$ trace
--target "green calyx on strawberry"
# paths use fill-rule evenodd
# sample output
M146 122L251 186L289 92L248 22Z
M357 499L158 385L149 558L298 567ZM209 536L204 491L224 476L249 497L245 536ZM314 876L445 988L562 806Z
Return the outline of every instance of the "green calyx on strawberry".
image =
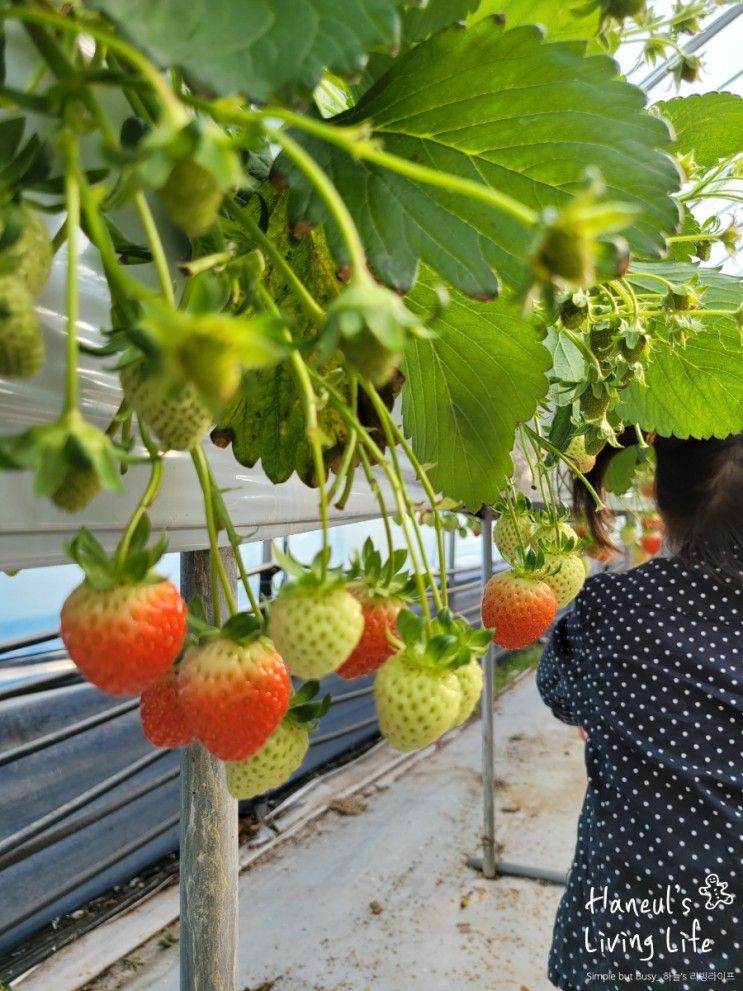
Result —
M395 651L399 645L396 636L396 619L403 605L416 595L415 578L403 569L407 558L407 551L399 548L385 563L368 537L360 554L354 559L348 576L350 581L349 590L361 605L364 625L360 640L336 672L343 679L354 679L370 674L379 668Z
M310 567L306 568L275 548L274 553L277 561L293 579L286 582L270 604L268 630L291 673L304 679L315 680L337 670L349 657L361 638L364 628L364 618L361 604L349 590L348 583L340 569L327 568L330 550L326 547L316 555Z
M242 761L229 761L224 765L228 789L233 796L240 800L253 798L280 787L299 769L309 748L309 733L330 707L331 700L328 694L321 700L314 700L320 687L317 681L306 682L292 697L287 712L278 726L254 755Z
M189 624L196 635L189 637L190 645L185 652L178 673L178 697L187 722L194 734L211 753L225 761L243 761L258 752L277 728L286 714L291 694L291 679L277 648L265 634L262 620L249 613L237 613L218 629L207 624L199 604L195 601L189 608Z
M108 434L84 420L79 411L73 410L52 423L35 426L18 435L0 438L0 456L6 468L31 469L35 472L35 493L40 496L50 496L59 507L68 511L75 511L87 504L97 491L96 479L100 486L118 493L123 491L119 470L120 465L128 453L112 441Z
M402 649L390 658L377 673L374 688L375 700L382 733L391 746L403 752L419 749L432 743L450 729L464 721L475 707L479 694L477 687L478 678L471 665L479 667L475 659L486 651L490 640L490 631L472 629L464 620L454 616L447 610L440 611L428 632L423 619L408 610L403 610L398 619L398 629L402 642Z
M114 694L139 694L157 682L173 664L182 647L186 631L186 607L177 589L151 570L164 552L166 544L164 537L152 548L146 547L150 532L149 520L143 515L131 536L127 552L109 557L94 536L83 528L68 546L68 553L84 570L85 578L66 599L61 612L61 636L71 658L85 677L101 690Z
M173 223L192 238L204 233L216 222L223 195L244 181L243 171L231 137L218 126L195 119L182 127L174 127L169 123L163 123L143 138L138 146L137 177L142 184L156 190Z
M321 333L321 346L331 350L339 347L350 366L378 387L388 384L395 371L409 336L431 336L420 320L394 292L378 284L367 274L356 273L344 289L330 304Z
M53 256L51 242L48 232L37 214L25 205L10 204L5 210L2 220L2 233L0 237L0 277L9 276L18 280L24 285L33 299L39 295L48 279Z
M16 276L7 275L0 277L0 377L29 378L36 374L42 365L44 357L44 344L32 296L24 282Z

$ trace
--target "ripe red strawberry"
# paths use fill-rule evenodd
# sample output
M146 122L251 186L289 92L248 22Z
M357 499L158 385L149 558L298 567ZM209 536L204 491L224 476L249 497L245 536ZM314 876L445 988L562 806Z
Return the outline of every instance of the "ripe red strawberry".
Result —
M348 680L361 677L377 670L398 649L388 638L395 635L395 623L403 603L399 600L391 600L364 595L354 591L354 597L358 599L361 605L364 625L360 640L347 659L336 671L339 676Z
M291 683L287 669L273 644L264 636L246 642L219 637L191 647L185 653L178 675L179 699L186 719L197 737L211 753L225 761L241 761L255 754L279 725L287 710L291 693Z
M103 691L113 694L138 694L157 681L173 663L181 648L186 631L186 606L178 591L170 581L156 579L104 588L95 588L87 578L67 598L61 611L61 636L71 658L86 678Z
M194 386L190 384L183 385L172 391L171 387L156 376L147 375L143 361L137 361L122 367L120 377L124 396L135 411L140 414L154 432L164 448L175 450L190 450L200 443L213 421L212 414L200 399Z
M551 588L538 578L519 574L512 570L493 575L485 586L481 606L482 621L485 627L494 629L493 639L496 644L508 649L516 649L530 645L549 627L555 617L557 606L555 595Z
M156 746L164 748L173 748L187 745L194 740L194 733L187 720L179 699L176 668L172 665L159 680L142 693L140 701L140 717L143 730L148 739Z
M663 543L663 538L661 533L652 530L646 532L641 539L642 546L648 554L653 555L658 554L662 547Z

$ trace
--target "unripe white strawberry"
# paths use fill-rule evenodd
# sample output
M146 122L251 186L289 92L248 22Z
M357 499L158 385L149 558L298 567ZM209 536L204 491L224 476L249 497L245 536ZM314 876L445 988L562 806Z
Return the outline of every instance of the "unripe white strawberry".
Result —
M576 597L581 590L586 578L586 571L581 557L576 554L546 554L545 559L545 566L546 570L542 577L542 581L550 587L554 593L558 609L564 607Z
M146 423L154 432L164 448L175 450L191 450L200 443L213 421L213 417L198 395L193 385L184 383L175 393L155 376L147 376L143 362L134 362L121 369L120 376L124 396L135 411L141 415Z
M474 659L470 663L454 669L454 673L458 680L462 695L459 709L452 728L463 724L473 713L481 697L483 685L483 673L480 663Z
M591 471L594 466L596 461L596 457L587 453L586 448L586 441L584 436L581 435L573 437L564 453L566 458L573 463L580 472L584 474Z
M361 604L342 584L322 587L285 586L271 604L269 619L269 633L291 674L306 679L319 679L336 670L346 661L360 639L364 628L364 618Z
M301 765L309 747L309 736L307 728L288 714L259 750L251 757L242 761L224 763L228 790L236 799L249 799L263 794L284 784Z
M453 670L420 664L410 651L404 650L389 659L378 672L375 680L374 693L381 731L388 743L396 750L406 752L423 748L434 742L453 726L458 716L462 702L462 691L459 680Z
M493 540L502 558L508 561L512 561L520 550L526 550L532 540L533 528L530 518L526 515L519 515L503 514L496 522L493 528Z

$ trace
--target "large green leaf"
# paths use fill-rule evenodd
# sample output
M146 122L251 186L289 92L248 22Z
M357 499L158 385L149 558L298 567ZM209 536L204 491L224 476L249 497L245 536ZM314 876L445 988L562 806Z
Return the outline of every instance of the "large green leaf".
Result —
M720 159L743 152L743 97L727 92L711 92L675 98L655 105L655 109L670 122L675 132L674 151L683 154L693 152L697 163L706 170L713 167Z
M491 19L466 29L455 28L440 32L405 55L367 92L355 107L334 119L339 126L369 120L386 150L434 169L484 183L538 210L566 203L584 181L587 166L597 166L605 176L609 197L637 205L639 213L628 237L636 253L655 257L664 246L663 232L675 228L679 210L668 194L680 183L674 164L659 150L670 140L664 123L643 111L644 96L638 89L616 78L616 64L606 56L585 57L580 43L545 44L536 26L504 31ZM319 140L300 137L334 182L359 225L372 267L384 282L404 291L413 284L419 258L467 294L488 297L498 292L496 272L513 285L522 283L535 232L499 210L356 159ZM327 221L326 207L309 183L283 156L277 165L292 183L291 220ZM334 225L328 221L330 245L339 262L348 261Z
M512 468L510 453L513 449L516 424L530 417L548 388L546 373L552 361L549 353L541 342L544 332L522 316L518 308L503 299L489 303L478 303L455 291L446 310L430 325L437 336L428 340L413 340L406 349L404 361L403 420L406 434L412 438L415 451L421 462L434 465L429 474L436 489L474 509L485 503L493 503ZM411 309L423 315L436 308L435 277L427 270L406 300Z
M583 4L557 3L553 0L482 0L471 20L474 22L492 16L503 17L506 26L510 28L526 24L536 24L544 27L550 40L585 40L591 50L599 51L602 47L598 38L599 15L596 10L579 13L580 7L587 7Z
M653 353L653 360L646 371L646 387L634 383L624 392L618 412L629 422L637 422L645 429L680 437L723 437L743 430L743 348L740 331L734 318L726 317L702 317L703 329L691 336L686 347L673 347L659 343ZM734 311L743 303L743 286L740 279L694 265L670 264L635 266L681 284L696 274L706 290L702 297L702 306L707 309ZM642 271L634 271L630 277L636 287L657 292L658 284L642 278Z
M258 102L278 97L291 100L308 96L327 67L341 75L356 74L365 64L367 51L375 45L395 46L399 33L398 0L275 0L137 0L88 0L89 5L105 12L136 43L163 65L181 67L192 81L217 94L241 93Z

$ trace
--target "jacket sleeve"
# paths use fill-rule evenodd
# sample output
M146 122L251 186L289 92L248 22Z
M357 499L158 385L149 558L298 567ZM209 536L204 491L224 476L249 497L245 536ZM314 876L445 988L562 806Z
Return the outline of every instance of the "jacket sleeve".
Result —
M559 619L538 666L536 678L537 687L542 699L558 719L570 725L580 725L582 721L579 714L579 663L578 650L581 638L579 605L577 601L572 611Z

